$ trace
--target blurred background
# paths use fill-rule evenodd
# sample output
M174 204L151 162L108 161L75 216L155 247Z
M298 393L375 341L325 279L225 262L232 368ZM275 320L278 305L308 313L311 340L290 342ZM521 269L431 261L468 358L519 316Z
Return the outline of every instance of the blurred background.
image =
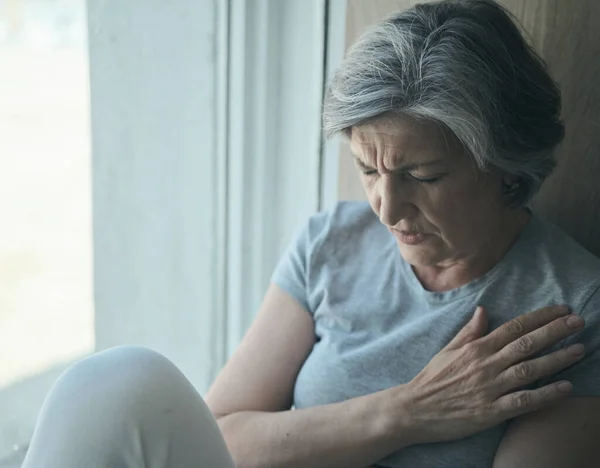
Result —
M90 112L87 38L84 0L43 1L27 0L0 0L0 448L0 460L28 440L30 428L44 393L64 365L94 349L93 310L90 127Z
M122 344L138 344L156 349L176 362L202 394L235 348L255 313L279 255L308 216L326 205L326 194L336 190L324 183L323 144L320 129L320 108L327 69L325 64L328 5L324 0L147 0L0 0L0 468L18 467L28 446L41 404L54 381L69 364L92 352Z

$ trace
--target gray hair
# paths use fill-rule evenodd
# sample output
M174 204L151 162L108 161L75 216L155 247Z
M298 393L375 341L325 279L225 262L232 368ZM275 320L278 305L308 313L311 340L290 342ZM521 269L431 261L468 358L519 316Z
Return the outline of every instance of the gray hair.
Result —
M328 86L324 107L324 131L328 138L339 132L349 134L351 127L371 121L387 113L399 113L419 119L433 120L448 128L458 139L470 154L479 168L484 171L496 168L517 178L520 187L511 195L510 204L517 207L527 204L556 166L554 148L564 139L564 126L560 117L561 95L557 85L547 73L545 63L527 43L519 31L514 17L494 0L448 0L417 5L410 9L393 15L381 23L367 30L350 50Z

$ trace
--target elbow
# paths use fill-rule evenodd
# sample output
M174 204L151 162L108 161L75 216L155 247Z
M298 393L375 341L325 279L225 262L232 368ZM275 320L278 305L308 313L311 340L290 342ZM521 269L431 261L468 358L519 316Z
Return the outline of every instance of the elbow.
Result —
M217 422L225 417L226 417L233 413L212 413L214 418Z
M256 451L256 445L251 433L255 430L252 426L248 424L249 416L243 412L222 413L213 414L231 457L233 459L236 468L258 468L264 465L260 457L260 453Z
M214 414L213 412L213 416L223 437L227 443L228 447L231 447L232 437L232 429L234 429L234 425L230 424L231 419L235 416L235 413L230 413Z
M238 443L237 443L241 425L238 418L239 414L235 413L227 413L223 414L213 414L215 420L231 455L236 463L236 466L240 466L236 456Z

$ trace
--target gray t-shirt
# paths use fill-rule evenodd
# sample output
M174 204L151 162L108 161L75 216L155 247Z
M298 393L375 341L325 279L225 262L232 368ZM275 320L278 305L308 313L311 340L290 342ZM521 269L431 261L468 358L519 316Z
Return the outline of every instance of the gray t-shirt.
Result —
M365 202L342 202L330 211L313 216L284 255L274 273L272 281L291 295L313 316L317 340L296 381L294 395L294 407L301 408L332 403L375 392L408 382L439 352L471 317L477 305L486 306L490 319L490 331L514 317L550 304L568 304L574 313L582 314L588 323L584 331L559 345L563 346L576 342L585 343L587 355L581 362L551 378L572 380L576 395L600 395L600 261L559 229L534 215L514 246L494 268L482 277L454 290L439 293L425 290L401 256L395 240ZM506 428L507 423L459 441L411 446L380 461L378 467L411 468L480 468L491 467L496 450Z

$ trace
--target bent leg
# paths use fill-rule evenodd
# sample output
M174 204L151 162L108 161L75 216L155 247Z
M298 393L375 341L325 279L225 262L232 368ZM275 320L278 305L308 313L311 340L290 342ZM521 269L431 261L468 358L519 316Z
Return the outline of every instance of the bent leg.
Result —
M229 454L217 424L202 398L175 365L158 353L139 347L119 347L102 352L80 361L63 374L50 392L43 406L23 468L233 468L234 464Z

